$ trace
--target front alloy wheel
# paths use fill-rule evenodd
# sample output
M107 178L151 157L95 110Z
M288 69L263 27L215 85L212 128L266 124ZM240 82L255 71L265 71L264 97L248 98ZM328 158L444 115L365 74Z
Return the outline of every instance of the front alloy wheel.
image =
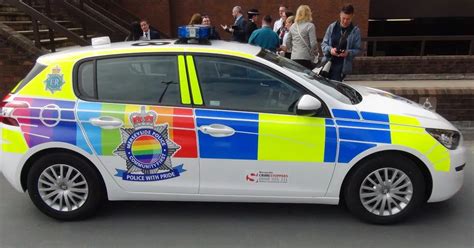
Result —
M386 153L368 159L360 163L348 177L343 190L343 195L346 206L353 214L365 221L377 224L390 224L398 222L404 219L419 209L426 199L426 187L424 177L419 166L410 159L402 155L391 153Z
M396 215L405 209L409 204L413 195L413 186L411 180L403 171L393 168L383 168L373 172L365 178L361 185L359 192L359 196L362 203L366 210L376 215L387 216Z

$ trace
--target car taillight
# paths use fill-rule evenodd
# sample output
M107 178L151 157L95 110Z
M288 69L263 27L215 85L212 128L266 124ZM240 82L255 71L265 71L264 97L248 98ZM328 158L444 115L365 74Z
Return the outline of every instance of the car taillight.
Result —
M9 95L7 95L2 101L0 104L0 122L7 125L14 126L19 126L18 122L12 115L15 109L25 109L29 108L28 104L24 102L10 101L8 101Z

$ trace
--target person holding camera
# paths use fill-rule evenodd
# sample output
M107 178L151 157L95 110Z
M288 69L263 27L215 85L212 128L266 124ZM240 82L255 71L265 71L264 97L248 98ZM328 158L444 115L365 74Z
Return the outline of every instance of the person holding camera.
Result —
M361 52L361 40L360 29L352 23L352 21L354 14L354 6L347 4L342 7L340 14L340 20L332 23L328 27L321 46L324 56L321 63L325 64L330 63L330 67L326 77L333 80L342 81L346 75L352 73L352 60Z

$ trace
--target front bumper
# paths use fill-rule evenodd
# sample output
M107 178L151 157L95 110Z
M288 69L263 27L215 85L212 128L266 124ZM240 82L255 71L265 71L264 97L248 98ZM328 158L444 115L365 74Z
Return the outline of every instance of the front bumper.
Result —
M431 197L428 200L428 202L437 202L446 200L450 198L456 194L462 187L464 180L464 171L468 165L466 160L467 148L461 144L456 150L450 151L451 164L449 172L436 171L432 172L433 185ZM461 170L461 168L464 164L464 166Z

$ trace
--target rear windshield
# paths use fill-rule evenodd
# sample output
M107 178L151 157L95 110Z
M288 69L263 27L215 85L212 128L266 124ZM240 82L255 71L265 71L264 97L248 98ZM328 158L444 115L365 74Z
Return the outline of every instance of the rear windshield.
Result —
M17 85L11 93L14 94L18 92L19 91L34 78L46 68L48 66L38 63L35 64L35 65L22 81Z

